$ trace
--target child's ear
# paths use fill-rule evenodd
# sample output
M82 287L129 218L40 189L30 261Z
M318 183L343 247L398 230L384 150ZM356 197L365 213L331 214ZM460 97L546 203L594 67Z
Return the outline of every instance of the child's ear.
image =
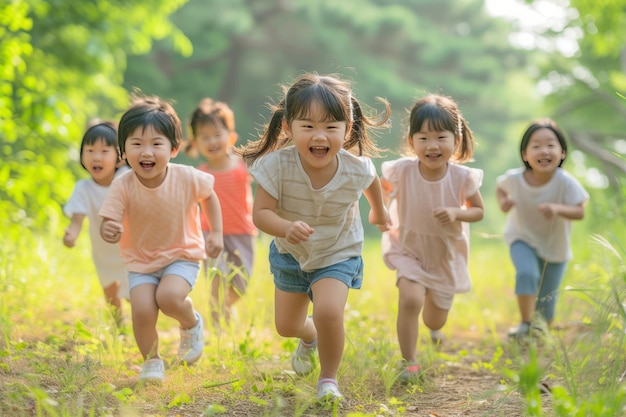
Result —
M238 139L238 135L236 132L232 131L229 133L229 137L228 142L230 147L234 146Z
M178 154L179 150L179 148L174 148L176 149L172 149L171 154L171 158L175 158Z

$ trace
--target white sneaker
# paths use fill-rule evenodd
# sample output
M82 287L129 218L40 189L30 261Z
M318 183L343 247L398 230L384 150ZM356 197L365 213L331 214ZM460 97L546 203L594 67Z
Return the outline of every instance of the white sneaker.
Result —
M322 380L321 383L318 383L318 389L317 400L339 400L343 399L343 395L339 391L336 381L330 380Z
M301 339L296 350L293 355L291 362L293 370L299 375L302 376L310 374L314 370L315 364L316 341L313 342L312 346L308 347L304 346L302 339Z
M512 338L513 339L521 339L525 337L529 336L531 328L531 324L526 322L522 322L521 324L516 327L509 329L508 333L508 337Z
M440 330L435 330L429 329L430 331L431 342L435 345L440 345L442 342L444 337Z
M179 360L185 362L190 365L196 362L202 355L204 347L204 335L203 322L202 318L198 312L194 312L197 319L197 323L192 329L180 329L180 343L178 353Z
M158 358L153 358L144 362L139 378L139 381L149 383L154 383L159 384L163 382L164 378L164 364L162 360Z

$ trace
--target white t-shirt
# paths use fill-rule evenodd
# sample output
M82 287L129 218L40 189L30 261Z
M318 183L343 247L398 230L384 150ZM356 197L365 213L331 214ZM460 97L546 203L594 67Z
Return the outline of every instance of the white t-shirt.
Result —
M303 271L310 271L329 266L356 256L361 256L364 237L358 203L363 191L371 185L377 174L372 161L368 158L355 156L342 149L337 155L338 163L337 171L331 180L322 188L314 189L302 165L296 148L291 146L266 155L255 162L250 171L259 185L277 200L276 213L282 218L292 221L304 221L315 230L308 241L292 244L283 238L275 237L275 243L279 253L289 253L297 260Z
M92 250L92 258L102 287L107 287L119 280L120 285L118 296L122 298L128 298L128 273L121 256L119 244L111 244L103 240L100 235L101 218L98 213L111 186L101 186L91 178L78 181L70 198L64 208L64 214L70 218L75 214L83 214L89 219L89 232ZM127 165L119 168L115 174L115 178L129 170Z
M557 169L551 180L542 186L532 186L528 184L523 175L526 168L521 167L507 171L504 175L497 177L497 187L505 191L515 204L509 212L504 232L505 241L510 245L517 240L521 240L537 251L538 256L550 262L566 262L572 258L570 243L571 235L571 220L558 216L547 220L536 207L541 203L555 203L575 206L588 200L589 195L577 179L563 169Z

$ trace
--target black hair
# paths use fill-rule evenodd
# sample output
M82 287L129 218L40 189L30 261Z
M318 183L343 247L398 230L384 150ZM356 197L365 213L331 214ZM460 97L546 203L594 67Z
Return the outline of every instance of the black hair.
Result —
M170 103L156 96L149 97L137 96L133 96L133 101L130 107L121 117L118 128L118 139L120 150L123 154L125 151L125 143L127 138L132 135L135 130L140 127L144 129L150 126L169 139L173 150L178 149L182 141L182 131L180 119Z
M381 151L369 137L367 127L384 127L391 114L389 103L384 99L378 98L385 106L385 113L372 118L366 116L359 102L353 96L348 82L343 80L336 76L305 73L296 79L294 83L289 86L283 86L283 97L277 105L270 106L273 113L259 140L247 144L241 149L237 150L249 164L265 154L283 148L289 144L290 140L282 129L283 118L290 125L294 119L307 118L312 103L318 102L326 112L325 119L331 121L346 122L351 128L344 143L343 148L358 155L373 156L378 156Z
M531 136L538 130L545 128L551 130L556 136L562 149L565 154L558 166L561 167L567 156L567 144L565 136L563 132L553 120L549 118L543 118L535 121L527 128L522 137L520 144L520 155L524 164L527 169L532 169L529 163L523 159L523 154L527 149Z
M410 110L409 115L409 127L407 139L427 125L430 129L437 131L446 131L453 132L455 137L459 139L459 146L456 145L453 156L453 160L458 163L466 162L473 156L474 146L473 134L467 121L461 114L456 102L451 98L446 96L435 94L429 94L424 97L416 101ZM404 141L405 148L410 148L408 141Z
M118 147L117 133L112 123L108 122L102 122L104 123L99 123L92 126L87 129L83 136L80 147L80 158L81 166L85 169L87 169L84 164L82 158L84 146L88 146L93 145L102 139L106 146L111 146L116 150L118 163L120 160L120 151Z

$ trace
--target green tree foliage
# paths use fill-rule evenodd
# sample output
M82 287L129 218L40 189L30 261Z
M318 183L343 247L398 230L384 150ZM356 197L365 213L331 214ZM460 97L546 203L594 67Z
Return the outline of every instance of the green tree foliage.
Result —
M2 161L0 168L0 228L9 239L29 228L54 230L60 216L60 207L69 196L76 177L83 174L78 161L78 146L87 122L90 118L114 118L127 104L127 91L121 86L128 53L138 54L148 52L154 39L170 37L178 53L189 54L191 47L186 37L171 24L166 17L183 4L184 0L91 1L87 2L60 0L14 0L0 3L0 118L0 149Z
M532 79L523 71L529 52L514 50L508 43L509 24L486 14L481 0L321 0L312 2L308 0L192 0L171 17L194 44L193 54L187 58L176 54L168 42L159 42L150 54L130 59L124 85L173 99L182 118L186 120L201 98L209 96L228 102L235 110L241 141L254 140L257 129L269 114L264 106L269 97L277 97L279 83L287 83L304 70L321 73L340 73L352 80L358 98L375 107L375 97L382 96L391 102L393 110L393 128L379 139L380 143L391 150L396 150L405 128L406 110L417 97L427 92L440 92L454 97L475 131L480 144L476 158L482 166L489 164L498 172L518 157L514 147L504 143L510 121L527 120L533 112Z
M621 190L625 185L621 180L626 172L626 161L622 158L626 144L626 102L619 95L626 95L626 3L622 0L571 0L569 18L559 31L545 31L540 34L548 39L577 38L578 49L573 56L564 56L558 53L546 54L541 64L543 83L549 87L545 103L551 114L564 127L575 146L591 157L585 164L600 169L615 190ZM533 7L539 6L541 1L526 1ZM622 192L615 193L618 198ZM620 206L625 204L622 198Z

